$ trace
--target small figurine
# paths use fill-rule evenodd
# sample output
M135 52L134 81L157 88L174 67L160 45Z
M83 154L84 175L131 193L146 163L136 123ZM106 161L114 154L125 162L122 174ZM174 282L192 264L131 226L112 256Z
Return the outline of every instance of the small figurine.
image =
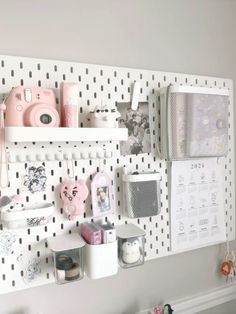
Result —
M122 258L125 264L132 264L138 262L140 258L141 255L139 242L138 239L136 239L132 241L129 240L125 241L122 245Z
M60 191L61 198L63 202L63 209L68 216L69 220L75 220L77 216L82 214L84 211L84 202L88 196L89 191L88 190L87 186L84 180L81 179L77 181L68 180L63 182L61 186L61 193Z
M232 262L228 261L224 261L221 266L221 270L220 268L221 273L225 276L228 276L230 274L232 267Z
M93 112L90 112L89 118L91 127L100 128L117 128L118 126L117 120L120 116L120 114L117 110L116 108L110 109L108 105L102 105L102 104L96 106Z
M227 276L226 281L226 282L230 281L232 283L234 279L236 274L235 269L233 262L231 262L232 264L230 272Z
M174 312L174 310L172 309L170 304L165 304L163 308L163 314L170 314Z
M159 306L155 307L154 306L153 313L156 314L161 314L161 307Z
M220 270L220 271L223 275L227 277L226 280L226 282L230 281L233 282L233 280L236 275L234 263L235 261L235 255L233 251L228 251L226 254L225 258L221 265Z

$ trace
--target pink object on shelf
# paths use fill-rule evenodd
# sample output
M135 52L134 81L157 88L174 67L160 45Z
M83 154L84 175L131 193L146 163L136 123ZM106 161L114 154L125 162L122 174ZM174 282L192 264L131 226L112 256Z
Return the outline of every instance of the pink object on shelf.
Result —
M96 225L92 223L82 223L81 226L80 231L82 236L86 242L92 245L97 245L102 243L102 230Z
M62 122L62 126L67 127L78 127L79 122L78 119L78 101L79 95L78 84L76 83L70 83L62 82L60 86L61 92L61 102Z
M78 127L78 117L77 119L78 112L77 107L73 106L66 105L65 107L64 105L64 121L63 126L68 127Z
M55 96L53 90L34 87L32 88L28 88L21 86L19 86L12 89L9 94L6 98L5 102L6 106L6 113L5 126L23 126L46 127L58 127L60 123L60 119L56 106Z

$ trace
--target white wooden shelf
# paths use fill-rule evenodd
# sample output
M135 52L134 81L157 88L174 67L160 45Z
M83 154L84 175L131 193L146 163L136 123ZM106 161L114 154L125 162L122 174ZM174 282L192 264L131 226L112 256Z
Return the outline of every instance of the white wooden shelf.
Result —
M5 140L8 142L54 142L75 141L79 142L80 141L126 141L128 138L128 130L125 128L71 128L61 127L57 128L27 127L5 127Z

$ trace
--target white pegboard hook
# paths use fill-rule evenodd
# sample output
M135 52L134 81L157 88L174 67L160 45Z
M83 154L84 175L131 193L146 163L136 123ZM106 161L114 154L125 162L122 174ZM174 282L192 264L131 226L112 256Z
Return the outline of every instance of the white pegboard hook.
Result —
M133 88L132 98L131 103L131 109L135 111L138 109L139 98L140 92L140 82L136 81L134 81Z
M75 175L74 174L74 163L73 159L69 159L68 156L68 155L65 156L66 166L66 170L67 174L70 179L74 179ZM71 169L69 166L69 160L71 163Z

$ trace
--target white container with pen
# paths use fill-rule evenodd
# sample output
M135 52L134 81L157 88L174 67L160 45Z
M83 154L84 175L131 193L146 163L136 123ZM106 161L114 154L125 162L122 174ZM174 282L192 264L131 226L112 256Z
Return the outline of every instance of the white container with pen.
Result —
M80 232L86 242L85 249L85 271L88 277L92 279L97 279L117 274L118 268L117 245L116 234L116 230L109 222L104 224L86 223L81 224Z

